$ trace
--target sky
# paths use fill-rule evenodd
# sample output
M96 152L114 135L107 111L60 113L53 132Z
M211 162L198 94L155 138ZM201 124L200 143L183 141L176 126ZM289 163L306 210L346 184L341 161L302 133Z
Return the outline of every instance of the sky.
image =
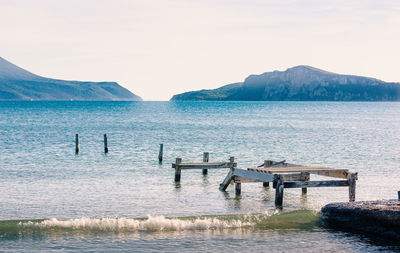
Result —
M68 80L91 81L115 81L146 100L168 100L175 94L193 90L216 88L226 84L243 81L248 75L286 69L298 65L308 65L332 72L373 77L386 81L400 82L400 1L396 0L252 0L53 0L0 0L0 56L25 69L42 76Z

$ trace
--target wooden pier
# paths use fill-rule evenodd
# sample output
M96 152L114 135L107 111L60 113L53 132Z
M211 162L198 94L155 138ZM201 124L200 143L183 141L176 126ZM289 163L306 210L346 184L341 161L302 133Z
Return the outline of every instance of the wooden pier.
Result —
M172 168L175 168L175 182L180 182L181 176L181 172L182 170L195 169L201 169L203 172L203 174L206 174L208 169L213 169L230 168L232 171L236 166L237 168L237 163L234 162L234 157L230 157L228 162L208 162L209 156L209 155L206 151L203 155L203 161L205 162L199 163L182 163L182 158L176 158L176 162L172 164Z
M263 186L268 186L271 181L276 191L275 200L275 206L282 206L284 189L287 188L302 188L302 193L306 195L308 187L349 187L349 201L355 201L355 195L357 174L346 169L341 169L325 167L317 167L305 166L294 164L290 164L283 161L279 162L267 160L263 164L256 168L240 169L235 167L231 168L228 174L224 180L220 185L220 190L225 191L231 182L235 182L235 191L237 195L241 195L241 183L258 182L263 182ZM334 178L339 178L345 180L328 180L310 181L310 176L311 174Z

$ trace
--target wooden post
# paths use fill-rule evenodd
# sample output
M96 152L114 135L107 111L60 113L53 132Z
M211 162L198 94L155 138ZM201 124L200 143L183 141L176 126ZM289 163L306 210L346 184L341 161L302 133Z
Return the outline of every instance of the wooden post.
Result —
M107 153L108 153L108 145L107 136L108 135L104 134L104 152Z
M241 182L236 182L235 185L235 194L237 195L241 195Z
M180 182L181 176L181 167L178 165L182 162L182 158L176 158L175 174L175 182Z
M355 201L356 189L356 174L351 173L348 175L349 189L349 200L350 202L354 202Z
M268 160L264 160L264 168L268 167L268 166L272 165L272 161ZM269 182L263 182L263 187L269 187Z
M162 162L163 158L163 144L160 144L159 153L158 158L159 162Z
M400 201L400 191L398 191L398 201Z
M233 169L234 158L235 157L231 156L230 155L229 162L232 163L231 169Z
M75 137L75 153L78 154L79 152L79 134L76 134Z
M276 184L276 189L275 202L275 206L277 207L281 207L283 203L284 184L283 176L281 175L277 175Z
M209 161L209 154L208 152L204 152L203 155L203 163L208 163ZM203 175L204 175L208 174L208 170L204 168L202 170Z

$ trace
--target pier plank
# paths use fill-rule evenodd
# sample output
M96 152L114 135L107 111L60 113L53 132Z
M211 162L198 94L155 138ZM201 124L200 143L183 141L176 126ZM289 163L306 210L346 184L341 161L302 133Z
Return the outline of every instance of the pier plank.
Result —
M275 177L275 176L271 174L263 173L252 171L240 169L234 169L233 172L233 176L244 177L249 179L258 180L264 182L273 182Z
M205 169L203 168L210 169L229 168L238 166L237 165L237 163L225 162L212 162L208 163L183 163L179 164L179 167L182 169ZM176 163L172 163L172 168L176 168Z
M325 176L339 178L343 178L347 179L349 174L349 170L347 169L341 169L325 167L300 166L294 166L292 167L278 167L256 168L248 168L248 170L267 173L276 174L300 172L303 172Z
M331 180L327 181L298 181L288 182L284 182L284 187L287 188L292 188L319 187L336 187L349 186L349 181L347 180Z
M300 173L296 173L298 174L281 174L283 177L285 181L294 181L309 180L309 176L303 175ZM235 181L237 180L242 182L243 183L261 182L268 183L271 181L267 182L266 182L256 179L252 179L244 177L236 176ZM270 186L268 185L264 185L264 187ZM262 173L261 171L260 173Z

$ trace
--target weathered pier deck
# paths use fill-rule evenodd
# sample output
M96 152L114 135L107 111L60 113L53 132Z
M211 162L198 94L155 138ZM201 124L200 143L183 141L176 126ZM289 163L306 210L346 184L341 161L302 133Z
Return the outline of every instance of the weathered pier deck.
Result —
M271 181L276 191L275 198L275 206L282 206L283 200L283 193L285 188L302 188L302 193L306 195L308 187L349 187L349 201L355 201L355 196L357 173L345 169L341 169L325 167L315 167L286 163L286 161L276 162L278 161L265 160L263 165L261 165L256 168L240 169L235 167L231 168L228 174L220 186L220 190L225 191L231 182L235 182L235 191L237 195L241 194L241 183L258 182L263 182L263 186L268 186ZM345 180L324 180L310 181L310 175L312 174L334 178L339 178Z

